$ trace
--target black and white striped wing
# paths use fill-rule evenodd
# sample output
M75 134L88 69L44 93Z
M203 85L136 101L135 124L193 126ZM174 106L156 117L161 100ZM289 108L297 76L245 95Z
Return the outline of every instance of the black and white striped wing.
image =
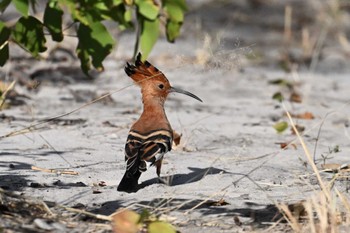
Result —
M132 172L130 173L135 174L137 171L140 164L139 153L139 151L142 145L142 142L134 139L130 139L130 135L129 134L125 148L125 159L127 163L127 165L126 170Z
M127 162L127 170L134 174L138 170L142 172L146 171L147 167L146 162L150 162L152 166L156 161L162 158L164 154L171 150L172 140L172 132L168 130L157 130L147 133L149 134L142 134L138 132L134 131L130 131L125 148L125 158Z

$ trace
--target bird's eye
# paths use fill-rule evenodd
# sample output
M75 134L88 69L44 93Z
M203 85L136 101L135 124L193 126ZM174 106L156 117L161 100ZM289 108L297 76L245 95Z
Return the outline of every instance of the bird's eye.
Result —
M163 84L159 84L158 86L161 90L162 88L163 90L164 86Z

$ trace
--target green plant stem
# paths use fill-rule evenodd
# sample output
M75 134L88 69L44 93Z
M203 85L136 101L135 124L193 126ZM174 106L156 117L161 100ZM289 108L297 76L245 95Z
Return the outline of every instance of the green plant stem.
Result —
M137 20L136 31L135 35L136 33L136 39L134 47L133 58L134 61L136 57L139 49L140 38L141 32L141 23L139 19L139 17L143 17L136 14ZM136 7L136 12L138 12L138 7Z

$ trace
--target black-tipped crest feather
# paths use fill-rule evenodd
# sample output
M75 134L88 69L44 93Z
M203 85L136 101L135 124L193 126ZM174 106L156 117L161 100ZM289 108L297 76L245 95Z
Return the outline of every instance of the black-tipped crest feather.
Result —
M138 66L142 65L141 57L142 57L141 53L139 52L136 58L135 65Z
M127 75L130 76L134 74L135 72L134 68L136 68L132 65L130 65L127 61L127 65L124 69Z
M144 63L147 68L148 68L153 65L150 64L152 63L150 63L146 60Z

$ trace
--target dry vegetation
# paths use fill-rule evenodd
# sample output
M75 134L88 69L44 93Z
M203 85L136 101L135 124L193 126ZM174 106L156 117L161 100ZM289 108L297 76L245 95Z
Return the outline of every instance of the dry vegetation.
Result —
M261 27L267 26L274 27L281 40L277 43L271 44L263 38L244 38L244 45L237 44L229 48L225 47L225 35L216 31L214 35L209 29L205 37L202 48L197 50L193 57L183 57L183 62L191 61L202 66L204 70L215 69L222 69L226 71L239 68L243 69L248 64L263 66L271 66L275 69L281 68L295 78L293 82L278 80L271 84L279 86L281 90L271 94L284 108L288 120L281 125L274 125L277 131L282 132L290 126L295 136L294 140L280 143L281 151L302 146L304 152L302 160L308 162L304 166L311 167L313 173L306 176L315 176L319 188L314 190L312 195L306 199L295 202L278 203L271 197L273 205L266 215L272 215L268 224L256 227L242 222L239 215L233 217L237 232L241 231L264 232L310 232L314 233L343 232L348 232L350 228L350 205L348 190L338 190L333 184L342 179L349 183L350 169L350 164L332 164L324 157L323 166L315 161L315 155L322 126L328 115L318 121L314 128L319 132L315 147L305 144L303 136L309 130L313 130L294 123L295 119L314 119L313 113L291 114L285 105L301 102L303 97L299 92L298 72L305 68L313 73L328 54L340 54L342 59L348 60L350 55L349 30L348 26L350 2L343 0L322 1L312 0L303 11L298 11L303 1L285 1L291 4L283 4L273 0L265 1L249 0L249 6L244 13L234 15L232 20L240 27L248 27L255 24L260 20ZM180 210L185 215L197 208L228 205L224 197L229 187L235 186L237 180L229 186L216 191L203 200L189 200L182 202L176 202L176 197L153 205L136 205L127 207L138 211L147 210L141 225L134 222L135 215L119 215L124 210L117 210L111 215L99 215L78 206L73 208L43 201L14 192L0 189L0 232L109 232L114 231L120 233L135 232L161 220L186 229L186 222L179 222L169 213ZM25 134L38 128L58 118L72 114L100 100L125 89L125 87L104 95L73 110L64 114L46 119L35 124L2 136L0 140L20 134ZM262 9L270 10L274 7L281 10L278 16L284 20L280 22L257 18L250 15ZM228 1L211 2L207 4L199 5L193 3L195 12L212 7L216 9L220 5L240 8L242 4L232 4ZM0 109L12 103L5 100L14 86L14 82L5 85L6 81L1 81L1 88ZM49 169L33 168L43 172L75 172L73 171L54 171ZM326 172L334 173L332 179L328 180L321 176ZM230 226L225 225L220 228L228 230L223 232L230 232ZM278 51L272 59L270 53L273 49ZM207 28L204 21L203 25L199 25L200 31ZM255 182L249 178L249 173L245 176L247 182ZM248 32L246 36L249 37L255 33ZM180 144L183 150L191 150ZM300 178L304 182L308 184L309 180ZM219 223L213 222L213 228ZM253 169L259 169L263 164ZM265 45L259 47L260 42ZM242 224L248 227L243 229ZM342 108L348 108L348 104Z
M338 164L338 170L331 182L326 182L321 178L319 169L317 168L313 158L302 137L296 127L288 111L287 113L288 119L289 119L301 145L302 145L307 160L317 178L317 180L321 190L315 190L313 195L308 199L292 205L292 206L284 204L276 204L281 211L291 228L296 232L339 232L341 229L346 230L349 226L350 208L350 203L346 195L340 192L337 188L333 188L333 182L337 179L348 178L349 167L347 165L344 172L342 172Z

